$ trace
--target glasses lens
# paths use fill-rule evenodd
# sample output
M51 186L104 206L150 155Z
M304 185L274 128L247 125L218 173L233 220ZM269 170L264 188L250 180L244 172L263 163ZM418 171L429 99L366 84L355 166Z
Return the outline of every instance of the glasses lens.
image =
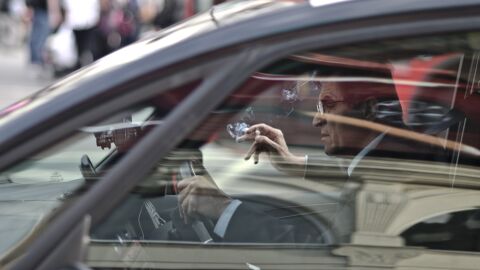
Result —
M324 114L324 109L323 105L321 101L320 100L317 104L317 112L321 113L319 114Z

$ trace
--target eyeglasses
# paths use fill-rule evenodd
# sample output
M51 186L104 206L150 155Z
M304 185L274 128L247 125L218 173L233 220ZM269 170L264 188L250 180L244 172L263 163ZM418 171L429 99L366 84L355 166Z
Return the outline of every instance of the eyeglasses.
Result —
M344 102L344 100L333 100L330 99L326 100L319 100L316 106L317 110L318 113L322 114L327 113L331 111L335 108L336 104L339 103Z

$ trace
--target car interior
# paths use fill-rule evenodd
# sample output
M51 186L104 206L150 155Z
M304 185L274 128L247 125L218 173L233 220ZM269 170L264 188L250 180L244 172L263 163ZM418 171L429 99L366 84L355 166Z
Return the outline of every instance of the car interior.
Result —
M139 240L173 242L202 242L211 238L214 244L216 238L213 232L214 221L203 218L198 218L205 228L201 233L195 226L195 222L186 225L179 215L176 184L183 179L197 175L204 175L228 194L253 208L293 225L298 232L294 243L322 245L332 244L338 241L340 236L332 231L331 216L318 216L310 214L317 212L318 208L333 209L339 199L335 192L319 197L316 190L311 190L300 182L293 182L276 171L270 166L265 169L250 167L242 172L232 173L228 167L234 163L247 163L240 157L248 148L248 144L237 143L234 127L242 123L255 121L280 123L285 120L295 125L311 125L302 116L298 117L300 124L291 119L293 105L284 101L280 109L276 106L282 97L278 95L278 87L292 86L286 82L274 82L254 78L216 110L211 113L206 123L194 130L190 136L155 167L149 176L136 187L122 204L99 226L92 232L93 241L100 240L130 241ZM100 141L106 141L109 135L111 143L116 145L117 153L108 157L95 168L82 161L88 165L82 171L85 179L95 179L117 162L122 150L132 146L124 134L134 134L130 127L126 132L112 132L108 135L96 133L97 145L102 145ZM180 91L173 91L171 98L158 98L154 103L156 108L145 123L161 123L162 113L182 99ZM152 126L135 126L135 133L144 136ZM258 173L264 174L264 180L259 181ZM131 135L131 141L138 141L139 137ZM283 180L279 183L275 178ZM96 177L90 176L98 173ZM129 146L124 147L121 143Z
M322 156L323 146L317 142L318 131L310 124L319 89L318 81L325 75L325 63L351 67L362 69L393 67L392 81L395 85L400 101L386 99L377 106L378 112L386 118L397 119L400 114L403 118L404 129L409 131L407 138L397 139L405 145L378 156L382 162L395 162L399 158L411 165L418 161L422 164L453 164L458 168L478 165L478 159L475 154L457 146L455 142L465 144L475 150L478 146L477 117L475 113L476 86L469 85L468 68L458 77L458 67L471 65L471 55L463 56L465 60L460 64L460 56L450 51L468 50L462 46L438 48L434 52L416 48L400 53L392 46L386 55L377 55L368 48L360 48L363 54L359 58L354 50L337 50L330 55L311 53L295 55L277 62L254 74L218 108L209 115L208 119L152 171L151 175L141 183L119 207L92 234L94 241L111 240L119 241L150 240L168 243L197 242L212 238L214 244L216 239L213 232L214 221L201 219L208 233L207 237L191 224L184 224L179 217L175 185L181 179L195 175L205 175L227 194L267 214L289 223L300 232L294 244L309 244L330 246L351 241L352 232L355 228L355 205L352 190L358 189L359 185L356 181L341 182L343 176L332 171L323 173L321 182L278 172L268 163L268 157L260 157L260 165L255 166L241 159L248 150L248 144L235 141L244 129L255 123L266 123L282 130L289 146L295 153L312 152ZM449 239L434 236L444 230L450 230L454 221L470 228L468 235L477 235L475 223L476 210L466 210L443 214L452 217L441 223L425 219L406 226L400 234L407 246L421 246L434 249L465 250L476 250L478 245L471 244L460 247L448 243L466 238L467 234L450 234ZM431 185L441 188L452 183L415 178L415 173L410 172L410 183L404 183L403 187L425 187ZM423 74L418 85L412 83L413 79L400 73L402 66ZM408 137L412 134L425 134L432 145L428 148L419 147L426 141L416 142L417 137ZM456 183L460 189L467 180L458 179ZM472 94L468 99L464 99L469 90ZM154 111L152 120L159 119Z

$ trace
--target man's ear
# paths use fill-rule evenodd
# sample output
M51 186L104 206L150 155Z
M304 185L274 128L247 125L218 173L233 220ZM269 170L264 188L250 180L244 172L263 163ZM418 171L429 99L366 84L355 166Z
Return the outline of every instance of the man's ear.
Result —
M363 111L363 118L367 120L373 121L376 119L377 115L377 113L376 106L378 102L375 98L370 98L372 99L368 99L364 104Z

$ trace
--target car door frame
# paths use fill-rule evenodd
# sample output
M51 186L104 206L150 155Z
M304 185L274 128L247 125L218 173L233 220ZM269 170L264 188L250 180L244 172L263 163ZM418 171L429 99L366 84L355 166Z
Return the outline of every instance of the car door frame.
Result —
M82 197L66 212L62 213L33 244L23 258L21 258L11 269L32 269L41 263L55 247L61 243L63 236L68 235L68 230L87 215L91 215L94 224L122 199L135 184L145 177L152 166L172 149L183 138L206 117L208 112L217 106L253 72L276 60L296 52L370 41L416 36L424 34L439 34L454 31L466 31L480 29L473 25L480 25L480 16L455 18L447 17L442 18L443 12L439 12L437 18L433 10L427 19L422 17L422 13L414 14L410 17L408 22L400 21L395 16L383 18L377 18L360 25L348 22L332 26L321 26L317 28L270 36L250 42L249 49L240 52L230 59L229 66L222 71L205 81L168 116L162 128L155 129L143 140L110 172L86 194ZM112 192L111 187L115 192L113 197L106 198L106 191ZM62 237L58 236L58 230L63 231ZM188 124L177 124L187 120ZM415 22L415 18L422 19ZM57 258L59 262L63 258Z

